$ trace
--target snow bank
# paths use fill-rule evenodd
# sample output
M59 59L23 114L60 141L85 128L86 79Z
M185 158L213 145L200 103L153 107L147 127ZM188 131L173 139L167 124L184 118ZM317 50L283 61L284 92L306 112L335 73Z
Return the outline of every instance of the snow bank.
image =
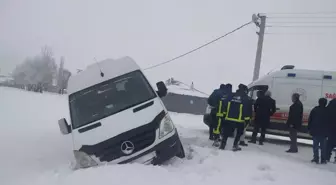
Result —
M132 185L136 184L157 185L182 185L186 184L195 185L221 184L250 185L262 185L266 184L281 185L295 185L299 184L310 185L334 185L336 180L334 164L329 164L325 167L313 165L308 162L311 154L311 149L300 148L300 155L284 154L284 149L289 146L279 146L266 143L264 147L250 146L237 154L228 150L220 151L211 147L211 142L207 140L207 128L202 122L202 117L183 114L172 113L172 118L176 124L186 151L186 160L174 159L162 166L147 166L138 164L118 165L110 165L75 171L70 170L70 164L72 160L71 145L71 138L60 135L56 120L64 116L68 119L66 108L67 103L65 96L40 94L13 89L0 87L0 146L1 150L0 157L0 184L9 185L25 185L29 184L38 185L77 185L109 184L116 185ZM228 149L232 146L232 140L228 144ZM307 157L302 159L301 155Z
M29 176L32 173L41 173L48 169L56 169L67 164L72 159L71 148L71 137L64 137L59 133L59 129L57 123L58 119L67 115L66 107L66 100L63 96L48 94L48 95L8 88L0 87L0 146L1 150L0 157L0 184L9 184L4 182L21 179L25 175Z

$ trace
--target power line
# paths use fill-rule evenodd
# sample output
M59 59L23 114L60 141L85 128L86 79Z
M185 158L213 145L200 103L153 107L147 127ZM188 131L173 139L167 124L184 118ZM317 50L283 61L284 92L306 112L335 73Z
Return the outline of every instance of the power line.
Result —
M336 25L266 25L266 27L277 28L281 28L279 27L286 28L336 28Z
M302 32L290 33L286 32L288 33L282 32L268 32L264 34L269 35L329 35L332 33L317 33L319 32L313 33L306 33Z
M196 51L213 43L231 34L235 32L252 23L252 21L249 21L251 22L246 23L231 31L221 36L216 38L216 39L210 41L194 49L187 52L176 57L164 62L148 67L143 70L146 70L151 69L171 62L183 57Z
M330 16L324 17L316 16L318 17L310 16L302 16L298 17L292 16L284 16L280 17L274 16L276 17L271 16L267 16L267 18L272 19L336 19L336 16Z
M336 24L336 21L327 22L323 22L319 21L318 22L306 21L299 21L301 22L297 21L293 22L294 21L268 21L268 23L275 24L306 24L304 23L311 24Z
M322 11L320 12L274 12L262 13L264 14L273 15L271 14L278 15L311 15L326 14L336 14L336 11Z

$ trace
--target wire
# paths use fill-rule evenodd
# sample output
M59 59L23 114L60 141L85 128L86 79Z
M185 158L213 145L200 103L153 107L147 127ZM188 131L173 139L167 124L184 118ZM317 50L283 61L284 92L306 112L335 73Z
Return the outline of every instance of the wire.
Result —
M270 16L272 17L267 16L267 18L272 19L308 19L306 18L311 19L320 19L318 18L323 19L330 19L328 18L332 19L336 19L336 16L320 17L305 16L297 17L288 16L278 17L274 17Z
M268 32L264 34L267 35L330 35L330 33L316 33L318 32L314 33L303 33L305 32L298 33L300 32L294 33L289 33L273 32Z
M98 67L99 68L101 77L104 77L104 73L103 73L101 68L98 62L94 56L94 59L96 63L96 64Z
M305 21L298 22L296 21L297 22L289 21L277 21L275 22L271 21L269 22L268 20L268 23L275 24L302 24L306 23L311 24L336 24L336 21L330 22L313 22L309 21L311 22Z
M251 21L247 23L246 23L231 31L223 35L200 46L187 52L176 57L164 62L148 67L143 70L146 70L158 67L165 64L169 63L183 57L192 53L196 51L213 43L231 34L235 32L252 23L254 23Z
M336 12L332 11L324 11L320 12L275 12L261 13L264 14L268 14L272 15L270 14L279 15L287 15L285 14L289 15L287 14L292 15L305 15L303 14L310 15L326 14L336 14Z
M270 27L274 28L278 27L289 28L336 28L336 25L266 25L266 27Z

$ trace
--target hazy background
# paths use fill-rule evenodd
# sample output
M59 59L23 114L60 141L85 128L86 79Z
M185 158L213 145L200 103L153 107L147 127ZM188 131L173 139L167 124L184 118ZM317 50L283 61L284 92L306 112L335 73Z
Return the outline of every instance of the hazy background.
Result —
M82 69L94 62L94 57L98 60L128 56L133 57L143 68L165 61L230 31L244 23L250 21L253 13L264 12L336 12L336 0L330 0L186 0L95 0L0 0L0 73L5 74L11 72L17 64L23 62L25 58L39 54L41 47L47 45L51 47L58 61L61 56L65 56L65 67L74 72L78 69ZM165 80L172 77L186 83L194 82L196 88L209 93L221 83L231 82L235 85L242 82L247 83L251 82L257 43L256 27L251 25L206 48L166 65L146 71L152 81ZM318 28L268 28L267 33L298 33L296 34L270 34L265 36L264 49L261 71L262 75L277 67L287 64L293 64L300 68L313 69L336 70L336 28ZM327 19L326 21L336 21L336 19ZM311 21L323 21L318 18Z

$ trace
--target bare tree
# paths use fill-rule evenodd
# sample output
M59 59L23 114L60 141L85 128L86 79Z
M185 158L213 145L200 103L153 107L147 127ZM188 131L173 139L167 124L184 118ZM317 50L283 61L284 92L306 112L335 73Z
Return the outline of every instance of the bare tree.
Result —
M49 58L53 58L53 53L52 49L48 46L43 46L41 49L41 56L44 57Z
M41 50L41 54L32 58L28 58L21 64L16 67L13 72L12 75L16 84L29 85L42 85L50 87L53 85L53 80L55 79L57 72L57 66L55 60L53 56L53 53L51 48L47 46L44 46Z

